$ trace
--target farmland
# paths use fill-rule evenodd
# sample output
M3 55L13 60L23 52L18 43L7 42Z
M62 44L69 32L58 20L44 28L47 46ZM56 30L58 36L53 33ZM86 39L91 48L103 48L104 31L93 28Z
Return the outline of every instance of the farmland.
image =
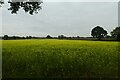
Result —
M68 78L95 77L110 77L114 78L118 77L118 42L97 41L93 41L75 40L67 40L47 39L42 39L38 40L32 39L34 40L3 40L2 43L2 61L3 61L2 65L3 69L2 68L3 74L2 72L3 78Z

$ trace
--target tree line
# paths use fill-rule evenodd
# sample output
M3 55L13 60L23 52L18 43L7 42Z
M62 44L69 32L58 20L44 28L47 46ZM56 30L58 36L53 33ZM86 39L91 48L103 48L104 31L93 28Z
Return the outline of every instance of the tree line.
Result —
M53 37L49 35L48 35L45 37L38 37L28 36L24 37L16 36L11 36L11 37L7 35L5 35L1 38L5 40L18 39L82 39L95 40L95 39L98 40L103 40L101 39L106 40L104 39L111 40L115 40L119 41L120 39L120 27L117 27L110 32L111 36L107 35L108 34L107 30L103 29L101 26L97 26L93 28L91 32L91 36L93 37L78 37L80 36L74 37L69 37L62 35L57 36L59 37Z
M101 27L100 26L96 26L98 27L93 28L91 32L91 34L93 37L94 38L98 38L98 40L101 40L101 38L114 38L116 40L120 40L120 26L118 27L117 27L110 32L111 36L106 35L109 33Z

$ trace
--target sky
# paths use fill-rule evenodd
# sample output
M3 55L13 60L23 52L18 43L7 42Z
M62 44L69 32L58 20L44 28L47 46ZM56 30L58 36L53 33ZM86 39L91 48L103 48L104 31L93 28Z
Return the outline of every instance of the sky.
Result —
M45 0L42 5L42 10L40 10L38 14L31 15L27 13L23 13L25 12L21 9L18 13L19 14L12 14L6 9L10 6L7 4L3 5L2 9L1 7L0 10L0 17L2 17L2 19L0 21L2 25L2 33L0 33L0 35L5 35L28 36L28 35L35 36L45 36L49 35L54 36L62 35L69 36L91 36L91 31L94 27L99 26L103 27L106 31L107 30L109 34L114 28L118 26L118 7L117 2L108 2L107 1L105 2L80 2L76 0L75 1L77 2L72 2L72 0L70 0L71 2L64 0L67 2L65 2L61 0L56 0L59 2L55 2L51 0L51 2L46 0Z

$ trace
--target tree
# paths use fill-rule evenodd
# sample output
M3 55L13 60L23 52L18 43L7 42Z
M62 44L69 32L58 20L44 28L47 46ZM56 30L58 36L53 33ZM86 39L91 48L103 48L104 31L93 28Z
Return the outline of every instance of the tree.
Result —
M9 1L8 4L9 2L11 7L7 9L12 11L11 12L13 15L15 13L16 15L20 8L23 8L24 11L29 13L29 14L33 15L33 13L38 13L38 12L41 8L41 6L40 6L42 2L41 0L40 1L32 2L30 0L26 2L24 2L24 0L20 2Z
M102 40L100 39L104 37L108 34L107 31L102 28L103 27L98 26L94 28L93 28L91 32L91 35L95 38L99 38L97 39Z
M11 6L7 9L10 10L12 14L17 14L21 7L26 13L27 13L27 12L32 15L35 13L37 14L39 10L41 10L42 9L41 4L43 3L42 0L9 0L8 2L10 5ZM3 0L0 0L0 6L5 3L4 2Z
M59 34L58 39L60 39L67 38L63 35L60 35Z
M8 35L4 35L3 39L6 40L10 39L9 38Z
M53 38L49 35L48 34L46 38L49 38L47 39Z
M4 1L2 0L0 0L0 7L1 7L3 3L4 5Z
M26 39L31 39L33 37L31 36L26 36Z
M112 31L111 32L112 37L117 38L117 40L120 40L120 26L118 27L117 27Z

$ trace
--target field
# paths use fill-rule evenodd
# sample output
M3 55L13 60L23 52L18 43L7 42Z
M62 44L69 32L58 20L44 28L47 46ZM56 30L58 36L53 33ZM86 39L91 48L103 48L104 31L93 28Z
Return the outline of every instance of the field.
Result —
M106 77L117 78L118 76L118 42L112 42L92 41L72 40L66 40L43 39L39 40L3 40L2 43L2 56L3 64L2 62L3 71L2 76L3 74L3 78L75 78L94 77Z

